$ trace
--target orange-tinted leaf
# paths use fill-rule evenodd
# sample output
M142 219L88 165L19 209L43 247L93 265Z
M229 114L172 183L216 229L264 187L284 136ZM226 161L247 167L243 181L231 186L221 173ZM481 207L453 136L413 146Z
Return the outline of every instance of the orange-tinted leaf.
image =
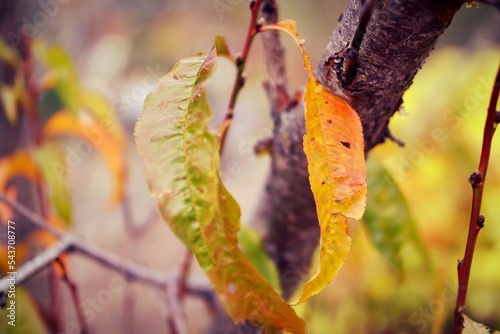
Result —
M6 188L11 180L16 177L23 177L29 180L35 184L39 183L41 179L41 176L38 168L33 160L29 154L24 150L20 149L11 155L3 157L0 161L0 191L5 191Z
M304 138L304 149L308 162L309 178L316 205L321 230L319 267L314 277L305 284L301 296L295 303L301 303L322 290L334 277L340 269L348 252L351 242L347 218L361 219L365 208L367 188L366 183L366 166L364 156L364 144L361 123L357 114L345 99L336 95L316 80L308 56L303 48L304 43L298 36L295 22L291 20L285 20L274 25L265 26L261 30L280 30L289 33L300 48L304 59L304 66L309 75L304 95L306 127L306 134Z
M107 164L114 181L113 191L110 200L112 205L118 204L123 198L124 192L126 173L122 143L116 141L107 130L100 126L90 117L82 113L78 118L65 111L59 111L48 120L43 130L43 135L46 140L52 138L60 136L74 136L87 141L91 144L91 148L99 151L102 155Z
M103 131L109 132L117 143L123 146L125 142L125 135L120 122L108 100L96 92L88 89L81 89L79 93L80 95L81 107L93 117Z

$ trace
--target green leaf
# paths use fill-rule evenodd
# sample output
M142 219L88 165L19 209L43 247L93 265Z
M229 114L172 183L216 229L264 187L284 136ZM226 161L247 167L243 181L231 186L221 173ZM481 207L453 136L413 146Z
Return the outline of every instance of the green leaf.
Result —
M278 293L281 293L280 280L278 271L274 262L270 258L264 249L261 237L259 235L254 229L248 226L242 226L238 234L239 243L245 255L262 276L269 282Z
M184 244L191 250L206 273L228 312L235 322L251 321L269 331L283 329L295 333L305 333L305 324L298 318L293 310L247 260L238 246L237 234L239 229L240 209L233 197L227 192L220 177L219 138L208 131L208 123L212 115L206 99L205 89L217 66L217 56L215 48L207 56L201 54L181 60L169 73L161 78L156 91L146 98L143 111L136 125L135 134L137 147L145 163L147 179L151 194L158 199L158 206L164 220Z
M61 46L48 46L46 43L36 39L33 44L33 50L36 58L42 61L47 66L50 71L51 81L55 80L55 88L64 104L65 108L75 115L77 114L80 103L79 89L79 83L77 73L70 56Z
M68 186L65 167L65 155L58 142L46 142L42 145L37 147L36 151L34 153L35 160L42 174L44 180L47 185L51 201L51 204L58 215L67 225L70 225L72 220L71 203L71 195Z
M409 207L404 196L389 173L375 158L370 158L367 163L368 173L368 198L367 205L364 217L364 221L373 244L384 257L398 276L402 276L403 272L401 253L402 248L411 242L419 249L427 265L432 269L432 263L428 254L422 243L417 227L411 215Z
M304 138L304 149L308 162L309 179L316 204L321 233L320 242L320 260L316 274L304 285L301 296L294 304L302 303L312 296L320 292L335 276L341 268L350 248L351 242L347 218L361 219L365 208L367 187L366 182L366 168L364 154L364 143L361 124L359 117L346 100L334 94L317 80L311 67L309 58L303 47L304 42L298 36L296 23L292 20L286 20L272 25L264 26L261 30L280 30L289 34L296 42L302 53L304 61L304 66L309 75L304 95L306 131Z

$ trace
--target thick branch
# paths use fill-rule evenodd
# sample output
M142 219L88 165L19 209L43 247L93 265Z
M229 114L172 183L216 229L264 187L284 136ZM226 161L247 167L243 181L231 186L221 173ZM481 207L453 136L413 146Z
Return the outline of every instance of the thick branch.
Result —
M363 126L366 152L385 140L389 133L387 127L390 117L400 108L403 94L411 84L415 75L435 45L439 37L450 23L452 18L463 2L459 0L399 0L395 1L377 0L374 11L359 49L353 44L353 38L358 27L360 15L363 9L362 0L352 0L347 8L324 53L316 72L318 79L332 90L345 96L360 116Z

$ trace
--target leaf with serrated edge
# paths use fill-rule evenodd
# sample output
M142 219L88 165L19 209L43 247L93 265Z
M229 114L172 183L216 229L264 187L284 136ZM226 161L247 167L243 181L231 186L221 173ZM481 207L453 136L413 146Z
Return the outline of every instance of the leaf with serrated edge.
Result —
M309 75L304 95L306 127L306 134L304 138L304 149L308 162L309 179L316 204L321 233L319 266L316 273L304 286L301 296L294 304L299 304L321 291L334 277L340 269L349 250L351 243L347 218L361 219L366 203L366 168L364 156L364 142L359 117L346 100L339 96L332 94L330 90L317 81L311 67L309 58L303 47L304 42L298 36L296 23L292 20L286 20L275 24L262 27L262 30L278 30L286 32L294 39L301 50L304 61L304 66Z
M163 218L181 241L191 250L206 273L228 312L235 322L250 321L263 327L266 332L282 329L294 333L305 333L305 324L248 261L238 246L237 233L239 229L240 210L236 202L223 185L220 176L219 142L217 137L209 132L208 123L212 115L207 102L205 90L218 62L215 48L207 55L197 55L182 60L167 74L160 79L156 92L146 98L143 111L136 125L135 134L137 147L145 163L147 179L151 194L158 199L158 206Z

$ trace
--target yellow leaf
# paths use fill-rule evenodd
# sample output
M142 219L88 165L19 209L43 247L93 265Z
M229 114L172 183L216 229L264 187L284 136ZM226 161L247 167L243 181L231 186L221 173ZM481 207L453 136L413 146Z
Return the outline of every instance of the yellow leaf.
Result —
M104 130L111 133L113 137L120 145L124 145L125 139L123 128L110 103L101 95L94 91L86 89L79 90L81 107L92 116L99 125Z
M17 120L17 107L15 91L14 87L10 87L6 85L0 85L0 101L2 102L4 110L6 117L10 124L15 124Z
M320 247L320 262L316 273L304 286L301 296L294 304L302 303L322 290L334 277L342 266L350 247L351 243L347 218L361 219L365 208L367 188L366 183L366 167L364 155L364 144L361 123L357 114L345 99L339 96L335 95L315 78L308 55L303 48L304 42L298 37L296 23L292 20L286 20L276 24L263 27L262 30L279 30L287 32L294 39L301 50L304 60L304 66L309 75L304 95L306 128L306 134L304 138L304 150L307 157L310 184L315 199L321 232Z
M86 118L82 117L78 118L66 111L59 111L50 118L45 125L43 131L43 138L47 140L53 138L60 136L74 136L84 140L88 140L91 144L93 149L97 149L102 155L114 180L113 192L110 198L110 204L115 205L121 202L124 195L126 172L123 149L123 143L116 141L106 129L96 123L93 118L89 117Z

